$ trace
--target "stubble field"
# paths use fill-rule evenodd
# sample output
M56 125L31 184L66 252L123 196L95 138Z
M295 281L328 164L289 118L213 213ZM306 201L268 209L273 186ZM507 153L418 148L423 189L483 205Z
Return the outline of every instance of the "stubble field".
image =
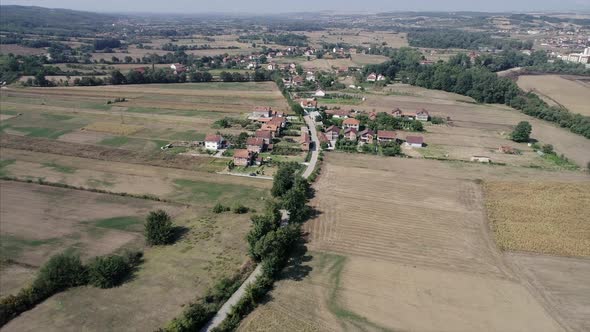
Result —
M566 108L571 112L589 116L590 114L590 103L588 102L590 94L590 84L583 77L552 75L520 75L517 82L524 91L531 91L537 94L550 105L560 105Z

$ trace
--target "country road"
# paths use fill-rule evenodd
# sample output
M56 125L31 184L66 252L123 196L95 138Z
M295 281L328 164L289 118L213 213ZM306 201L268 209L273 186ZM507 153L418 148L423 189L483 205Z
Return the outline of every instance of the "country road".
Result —
M248 285L254 282L262 273L262 265L259 263L255 269L237 291L227 300L209 323L201 329L201 332L209 332L219 325L226 319L232 308L243 296ZM314 120L313 120L311 115L306 115L304 118L306 123L310 130L312 140L314 143L311 160L302 176L307 179L314 170L318 160L320 143L318 138ZM288 221L288 214L282 213L282 224ZM230 174L234 176L238 174Z

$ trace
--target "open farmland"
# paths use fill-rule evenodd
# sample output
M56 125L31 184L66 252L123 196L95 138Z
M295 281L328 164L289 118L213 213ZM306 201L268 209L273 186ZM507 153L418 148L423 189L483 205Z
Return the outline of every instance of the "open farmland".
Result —
M540 183L487 182L484 186L486 194L486 202L489 218L499 247L504 250L533 252L565 256L590 256L590 224L587 219L590 214L590 182L585 182L574 184L545 182Z
M273 83L214 83L198 84L46 88L5 88L1 95L0 174L4 179L0 185L2 253L0 271L3 295L16 292L33 280L38 268L52 255L65 250L80 254L85 262L95 256L120 252L128 247L144 250L144 260L132 277L119 287L108 289L80 287L56 294L3 326L3 331L60 331L76 329L95 331L130 329L141 331L156 330L181 313L184 305L201 296L222 277L233 275L248 260L245 237L250 227L250 214L214 213L210 210L218 202L231 206L239 203L257 211L263 208L273 181L217 174L226 168L228 157L215 158L207 155L184 155L160 150L161 145L174 141L202 140L206 133L215 132L213 122L224 117L243 118L255 105L267 105L279 110L289 111L286 102ZM162 247L144 247L143 223L148 212L159 208L169 211L178 227L178 237L173 245ZM235 134L246 130L242 128L225 128L222 133ZM108 103L116 98L125 98L126 102ZM127 195L145 196L151 199L132 198Z
M17 55L38 55L46 53L46 49L44 48L34 48L13 44L0 44L0 54L6 54L11 53Z
M519 121L528 121L533 128L531 137L543 144L552 144L558 154L562 154L580 167L585 167L590 161L590 141L582 136L570 132L548 122L524 115L513 109L500 105L482 105L473 103L466 97L440 91L435 91L395 84L378 91L370 91L364 95L367 100L356 106L341 104L329 104L330 107L352 108L367 112L389 112L398 107L407 113L413 113L423 108L429 111L430 115L445 118L450 117L451 121L444 125L425 125L424 139L428 147L415 152L430 157L463 160L469 160L471 156L478 155L488 156L495 162L513 165L558 169L562 167L535 154L526 144L512 142L508 136ZM501 145L511 146L521 151L523 155L507 155L497 151Z
M497 331L552 331L575 330L584 319L587 304L582 296L560 295L559 290L577 289L588 297L588 288L572 286L560 286L548 279L546 288L554 292L556 301L545 300L542 290L532 287L530 277L520 273L520 265L506 258L493 241L487 224L481 181L514 180L527 181L542 180L551 175L555 181L568 183L589 182L587 175L576 172L551 172L515 167L373 157L334 153L327 156L312 204L319 214L306 224L309 250L299 266L288 268L272 294L273 300L263 305L243 322L240 331L272 330L277 331L301 330L312 331L338 330ZM571 268L568 273L577 280L587 274L587 267L582 263ZM546 271L558 271L549 266Z
M584 115L590 115L590 105L589 101L590 91L590 82L585 77L551 75L520 75L517 82L524 91L531 91L537 94L550 105L559 105L567 108L570 112L577 113Z
M390 47L397 48L408 46L407 37L405 33L397 33L386 31L367 31L360 29L328 29L324 31L305 32L305 34L313 45L319 46L323 43L345 43L351 45L359 45L365 47L369 47L376 44L380 45L383 43Z

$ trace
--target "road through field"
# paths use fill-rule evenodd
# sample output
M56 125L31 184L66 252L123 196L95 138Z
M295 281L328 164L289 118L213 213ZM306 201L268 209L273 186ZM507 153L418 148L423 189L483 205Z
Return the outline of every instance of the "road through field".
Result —
M318 160L319 154L320 145L314 120L311 117L311 115L304 116L305 121L311 132L311 136L313 143L312 155L308 166L302 176L307 179L311 175L315 168Z

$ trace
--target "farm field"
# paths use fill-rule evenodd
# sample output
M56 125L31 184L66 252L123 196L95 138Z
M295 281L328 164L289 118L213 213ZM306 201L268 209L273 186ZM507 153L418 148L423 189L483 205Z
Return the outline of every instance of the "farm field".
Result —
M590 257L590 225L586 217L590 215L590 181L574 184L550 183L552 182L533 183L496 182L486 182L484 186L487 199L486 203L488 214L496 240L502 250L534 252L564 256L585 256Z
M288 106L274 83L226 83L178 84L162 85L85 87L4 89L0 97L1 114L11 118L5 118L0 125L0 131L9 134L51 138L69 142L102 145L134 150L153 151L170 141L181 140L202 140L206 134L218 131L211 127L216 120L226 117L242 118L255 106L260 105L271 106L278 110L288 111ZM244 130L241 127L222 129L221 133L238 134ZM126 98L125 102L106 104L116 98Z
M297 270L287 271L271 295L273 299L256 310L241 326L240 331L255 331L281 316L280 324L270 325L272 330L284 331L291 330L399 330L444 331L473 330L483 331L516 330L560 331L563 327L553 317L558 311L540 299L538 293L529 289L526 277L521 277L496 247L488 230L481 181L504 179L525 181L540 180L555 173L518 167L479 165L411 159L387 158L331 153L326 158L312 204L320 214L305 225L308 236L308 252L299 271L309 271L309 276L298 278ZM586 175L575 172L558 172L553 176L555 180L570 183L589 180ZM576 319L583 319L584 302L571 302ZM580 268L570 272L582 277L587 270Z
M369 47L372 45L386 43L387 46L397 48L408 46L407 38L405 33L394 33L386 31L367 31L360 29L328 29L325 31L321 31L305 32L305 35L309 38L311 43L317 47L321 46L322 43L344 43L352 45L360 45L365 47Z
M131 248L143 249L144 261L131 278L119 287L108 289L80 287L56 294L5 325L2 331L67 331L74 330L103 331L127 329L142 331L156 330L181 313L184 305L199 297L222 277L234 275L248 260L245 236L249 229L251 214L215 213L210 210L218 202L231 206L239 203L257 211L263 208L273 181L217 174L226 168L228 158L214 158L207 155L182 155L172 151L161 151L159 147L172 141L202 140L205 134L216 132L212 122L225 117L242 118L256 105L267 105L279 110L289 110L286 102L273 83L211 83L198 86L194 84L49 88L6 88L0 94L0 175L5 179L0 182L2 255L0 270L3 295L14 293L34 279L37 269L52 255L65 250L80 254L83 260ZM179 229L179 236L174 244L163 247L145 247L142 225L148 212L159 208L169 211ZM240 128L221 129L224 134L235 134L247 130ZM120 194L156 197L167 201L126 197ZM123 97L128 101L106 104L110 100ZM46 183L77 187L73 189L51 186Z
M517 82L524 91L531 91L537 94L550 105L560 105L565 107L571 112L586 115L590 115L590 105L588 102L588 97L590 94L590 83L582 77L553 75L520 75Z
M38 55L46 53L48 51L44 48L35 48L27 47L15 44L0 44L0 54L6 54L11 53L17 55Z
M432 157L466 160L475 155L489 156L493 161L513 165L560 169L562 167L534 154L529 146L511 141L508 136L518 122L527 121L533 126L531 137L543 144L552 144L558 154L563 154L571 161L580 167L585 167L590 161L590 141L582 136L570 132L545 121L530 117L502 105L480 105L472 103L464 97L439 91L430 92L419 88L415 89L395 84L378 91L370 91L364 95L367 100L356 106L341 104L331 104L327 106L359 110L367 112L389 112L398 107L409 114L424 108L433 116L445 118L450 117L452 121L444 125L427 125L424 135L425 144L432 145L435 149L426 148L416 152ZM508 145L522 151L523 155L507 155L497 152L500 145Z

